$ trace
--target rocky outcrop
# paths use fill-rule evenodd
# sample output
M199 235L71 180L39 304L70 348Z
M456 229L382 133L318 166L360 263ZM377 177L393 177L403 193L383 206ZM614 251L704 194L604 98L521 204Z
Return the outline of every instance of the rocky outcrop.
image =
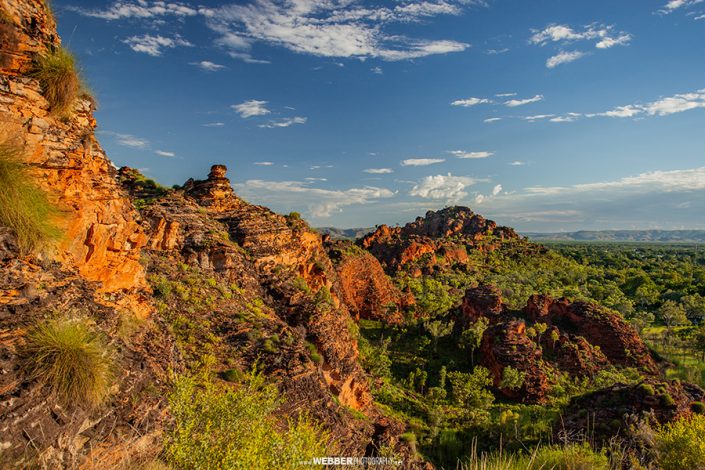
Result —
M467 290L464 296L460 310L460 322L465 325L476 321L480 318L485 318L489 319L491 323L495 323L503 319L506 309L502 301L500 290L497 287L489 285L483 285L475 288L471 288Z
M649 425L662 424L693 414L693 402L702 402L705 396L705 392L698 386L677 381L660 381L651 379L636 385L627 385L619 384L600 390L573 398L563 413L560 423L555 426L554 435L561 442L583 442L587 438L602 443L614 438L615 431L624 439L629 440L632 428L640 421L646 420Z
M551 366L543 360L542 351L533 339L527 336L525 322L518 320L508 320L490 327L485 331L480 348L481 356L481 364L489 369L493 378L494 386L509 398L521 401L536 403L541 403L545 401L550 390L552 380L548 377L553 377L555 372ZM505 367L511 367L525 374L525 378L521 387L517 389L502 388L501 383Z
M376 258L350 242L336 242L326 244L329 255L334 263L340 283L340 288L343 303L347 306L351 314L356 318L379 320L391 325L397 325L403 322L402 310L412 301L406 296L402 295L384 271Z
M2 37L0 41L2 64L0 71L0 115L4 125L3 132L15 142L24 146L25 162L31 166L34 175L62 212L59 223L64 235L56 253L51 254L68 269L76 269L84 279L101 283L97 293L103 302L108 296L122 308L134 309L144 317L150 310L144 291L147 287L143 270L139 262L140 251L146 240L136 220L137 215L130 201L121 190L116 181L116 172L94 136L93 100L84 95L74 102L71 116L60 119L50 113L49 106L36 79L29 75L34 60L50 48L60 45L53 19L42 2L3 0L0 4L2 8Z
M658 369L648 349L634 329L619 314L594 304L583 302L570 302L566 299L554 300L544 295L531 295L524 310L513 311L503 304L499 291L495 287L481 286L466 291L459 314L461 324L467 325L486 317L491 325L484 333L481 345L481 363L491 371L497 388L507 397L528 402L545 402L558 373L566 374L571 377L594 377L599 371L612 366L634 368L647 377L658 377ZM520 389L512 390L500 388L503 371L508 366L526 373L525 384Z
M422 274L424 270L431 271L435 265L441 264L446 265L465 264L468 260L468 252L474 250L488 251L498 248L504 240L519 239L518 235L510 228L498 226L495 222L484 218L465 207L454 206L437 211L428 211L424 217L420 217L402 227L379 226L376 230L359 240L359 244L375 256L382 264L388 272L392 273L403 267L411 268L412 273ZM421 266L411 267L420 262Z
M657 373L657 367L650 352L634 328L619 315L594 303L582 302L571 302L566 299L553 300L548 296L532 296L524 309L525 314L532 322L541 322L556 327L561 331L574 336L584 338L597 347L612 364L629 367L635 367L644 373L653 375Z

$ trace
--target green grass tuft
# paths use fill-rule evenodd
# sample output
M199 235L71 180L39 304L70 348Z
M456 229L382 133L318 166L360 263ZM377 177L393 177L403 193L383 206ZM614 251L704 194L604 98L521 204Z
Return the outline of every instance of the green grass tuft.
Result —
M100 404L108 395L112 377L113 359L103 338L84 318L58 318L39 323L28 332L23 353L26 359L27 369L30 376L45 383L58 398L66 403L86 404L92 406Z
M16 235L21 254L26 254L49 242L57 240L61 234L52 221L59 211L49 202L45 192L38 187L31 179L26 166L21 160L22 148L7 142L0 142L0 224L10 228Z
M51 112L55 115L61 117L69 116L76 98L81 94L84 88L76 66L75 60L72 54L61 46L51 50L37 60L32 76L38 80L42 88L43 94L49 103Z

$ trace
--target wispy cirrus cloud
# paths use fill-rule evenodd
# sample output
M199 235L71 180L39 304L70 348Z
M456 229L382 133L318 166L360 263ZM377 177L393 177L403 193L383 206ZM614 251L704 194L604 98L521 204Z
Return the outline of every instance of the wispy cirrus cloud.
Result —
M460 159L482 159L490 157L495 154L493 153L495 152L481 151L470 152L462 150L453 150L447 152Z
M391 168L367 168L369 169L364 169L363 172L371 174L390 174L394 172Z
M665 116L705 107L705 89L701 89L694 92L678 94L668 97L662 98L646 104L632 104L623 106L619 106L605 112L588 114L584 115L587 117L598 117L629 118L641 115L654 116Z
M505 101L504 105L508 107L516 107L538 102L543 100L544 96L539 94L534 96L530 98L522 99L513 99Z
M401 166L426 166L445 162L445 159L439 158L412 158L410 159L406 159L401 162Z
M163 157L171 158L176 157L176 154L174 152L161 150L156 150L155 153L156 154Z
M143 34L145 35L133 36L129 37L123 40L133 51L147 54L154 57L161 56L164 50L179 47L192 47L193 44L177 35L173 37L167 37L159 35Z
M587 52L580 50L564 50L566 46L578 43L593 42L595 48L601 50L609 49L616 46L628 46L633 37L630 33L615 30L613 25L604 25L592 24L578 29L567 25L557 24L551 24L540 30L535 29L531 30L532 34L529 40L530 44L541 46L545 46L549 44L555 44L561 47L559 51L547 59L545 64L547 68L552 69L560 65L570 63L587 56Z
M453 106L470 107L475 106L481 104L485 104L492 103L492 101L485 98L481 98L471 97L469 98L456 100L450 103Z
M206 15L210 14L210 10L204 7L193 7L187 4L178 2L154 1L140 0L136 2L117 1L105 8L84 8L71 6L67 7L69 10L74 11L84 16L98 18L111 21L125 19L150 19L161 18L170 16L175 17L190 17L198 15Z
M222 70L226 68L224 65L218 64L207 60L203 60L203 61L191 63L191 65L197 66L202 70L208 72L214 72Z
M349 206L370 204L379 200L393 197L395 193L389 189L367 186L342 190L336 190L311 187L310 182L292 181L280 181L248 180L244 184L236 185L238 192L253 200L272 203L278 205L284 205L290 209L307 206L309 215L319 218L326 218L336 213L342 212L343 208Z
M263 128L267 128L271 129L276 128L284 128L299 124L305 124L309 118L304 117L296 116L294 117L277 119L275 120L271 120L267 123L261 124L257 127Z
M575 61L587 55L587 53L580 51L562 51L555 55L550 57L546 61L546 67L550 69L554 68L560 65L570 63Z
M147 139L124 133L120 133L111 131L106 131L102 130L97 133L110 136L114 138L115 143L122 146L129 147L137 149L147 149L149 146L149 142Z
M207 19L208 26L221 36L220 43L229 49L233 55L245 59L252 58L251 50L254 44L259 43L285 48L294 52L324 57L353 58L377 58L388 61L406 60L433 55L465 51L470 45L458 41L438 39L433 40L394 34L386 32L387 26L394 23L402 24L427 20L440 15L459 15L470 5L483 2L463 0L428 0L417 2L407 2L391 5L358 4L347 0L313 0L303 1L269 0L253 0L248 2L226 5L215 9Z

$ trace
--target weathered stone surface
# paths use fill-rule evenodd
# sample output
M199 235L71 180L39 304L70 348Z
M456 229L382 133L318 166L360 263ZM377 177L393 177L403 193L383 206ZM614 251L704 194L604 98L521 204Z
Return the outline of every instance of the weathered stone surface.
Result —
M38 82L27 75L34 59L59 43L53 19L41 2L3 0L0 5L12 24L4 23L3 29L11 29L15 40L9 41L6 34L1 42L3 59L0 71L0 116L5 125L3 131L16 141L25 144L25 162L31 166L34 175L63 213L60 224L64 234L57 252L52 255L68 268L75 268L87 280L100 282L99 300L106 301L106 293L131 291L134 295L120 307L134 309L144 316L151 310L145 299L146 284L143 270L139 262L140 249L147 240L136 222L137 215L130 202L116 182L116 173L94 136L93 102L84 96L78 99L69 118L59 119L51 114Z
M360 249L350 242L336 242L327 245L329 254L334 263L340 282L343 303L347 306L350 312L356 319L360 318L378 320L391 324L399 324L403 323L402 309L408 304L409 300L394 285L391 280L385 273L377 259L367 252Z
M495 384L506 397L529 402L544 402L559 373L566 373L572 377L593 377L604 368L614 366L635 368L642 374L652 377L658 376L658 368L648 349L634 329L618 314L594 304L583 302L572 303L565 299L554 300L544 295L532 295L523 311L512 311L505 306L497 289L489 286L482 286L467 290L459 313L461 322L467 325L484 317L492 324L484 333L481 346L481 363L492 372ZM507 365L526 373L526 383L519 391L499 388L503 371ZM538 324L543 324L545 331L539 335ZM531 330L532 336L526 333Z
M375 231L359 240L359 244L378 259L390 274L402 267L408 267L415 263L422 263L424 267L411 267L411 272L421 276L425 268L429 272L437 263L454 264L465 264L468 260L468 251L475 250L487 251L498 248L503 240L519 238L511 228L497 226L495 222L484 218L465 207L456 206L437 211L428 211L424 217L420 217L402 227L379 226Z

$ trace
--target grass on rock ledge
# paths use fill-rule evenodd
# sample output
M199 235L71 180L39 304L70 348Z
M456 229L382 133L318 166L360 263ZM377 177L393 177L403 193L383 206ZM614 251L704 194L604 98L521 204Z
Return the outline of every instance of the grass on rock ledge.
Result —
M29 376L42 382L49 387L53 394L63 402L92 406L102 403L108 395L113 375L114 360L103 336L84 318L54 318L37 324L29 330L23 351Z
M21 254L26 254L42 246L59 238L60 232L52 221L59 212L49 201L44 191L33 182L26 165L22 161L22 148L7 140L0 140L0 225L10 228L16 236Z

